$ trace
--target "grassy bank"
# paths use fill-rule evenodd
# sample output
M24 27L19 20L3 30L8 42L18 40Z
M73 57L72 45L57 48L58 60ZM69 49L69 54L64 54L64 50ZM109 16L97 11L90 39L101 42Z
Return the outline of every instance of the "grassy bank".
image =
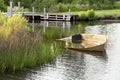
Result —
M112 10L98 10L94 11L96 16L100 19L120 19L120 9L114 9ZM77 14L78 15L82 13L86 13L86 11L79 11L75 12L71 12L71 14Z
M31 67L45 63L53 59L58 54L58 50L56 45L54 48L54 44L50 42L45 42L45 41L39 32L32 32L32 30L28 27L26 25L27 21L22 16L18 14L19 15L14 15L11 17L6 16L1 13L0 14L0 72L11 71L22 70L22 69L27 67Z
M107 15L120 16L120 9L115 9L111 10L99 10L95 11L96 15L100 16Z
M112 10L97 10L95 11L96 15L100 16L103 15L116 15L120 16L120 9L114 9ZM71 12L71 14L79 14L81 12L87 12L85 11L77 11L75 12Z

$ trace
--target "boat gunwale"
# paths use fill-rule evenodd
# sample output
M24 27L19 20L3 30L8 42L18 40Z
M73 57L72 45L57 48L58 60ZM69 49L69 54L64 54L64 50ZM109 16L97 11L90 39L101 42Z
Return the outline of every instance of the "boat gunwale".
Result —
M104 38L104 42L101 43L103 44L96 45L91 47L87 47L81 48L83 47L79 48L75 48L77 49L70 47L66 47L66 48L74 50L82 51L104 51L105 49L105 45L108 39L108 37L104 35L91 34L82 34L85 35L89 35L100 36L104 36L105 40ZM71 36L70 36L68 37L67 37L59 39L58 40L65 42L71 42L70 38L71 40ZM101 50L96 49L96 50L93 48L99 48L100 47L103 46L103 49ZM68 40L70 41L67 41ZM91 49L92 50L90 50L90 49Z

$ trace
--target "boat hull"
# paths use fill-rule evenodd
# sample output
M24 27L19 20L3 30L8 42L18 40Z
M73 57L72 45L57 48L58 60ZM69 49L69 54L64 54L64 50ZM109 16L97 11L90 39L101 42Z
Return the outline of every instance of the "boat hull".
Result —
M72 49L70 50L83 51L105 51L105 47L107 40L107 36L103 35L89 34L82 34L84 41L83 39L82 43L74 44L73 42L72 44L71 37L72 36L68 37L59 39L60 41L64 41L66 45L65 48ZM74 45L78 45L77 46L76 48ZM79 48L78 46L79 44L80 46Z
M99 51L100 52L101 51L105 51L105 44L103 44L98 46L86 48L79 48L67 47L65 47L72 50L81 51L96 51L94 52Z

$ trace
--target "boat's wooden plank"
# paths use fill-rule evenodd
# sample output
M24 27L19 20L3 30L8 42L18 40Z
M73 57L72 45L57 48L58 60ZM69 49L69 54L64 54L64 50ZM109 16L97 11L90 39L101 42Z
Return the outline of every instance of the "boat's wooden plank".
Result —
M92 35L94 34L87 35L89 34L85 35L87 34L82 34L83 36L84 41L83 39L82 44L82 45L86 47L87 48L88 47L92 47L98 45L100 45L106 42L106 37L103 35Z
M59 40L67 42L66 43L66 48L79 51L104 51L106 42L107 42L107 37L104 35L88 34L82 34L83 38L83 39L82 43L78 44L79 45L84 46L82 47L76 47L72 45L69 45L69 42L71 42L71 37L68 37L60 39Z

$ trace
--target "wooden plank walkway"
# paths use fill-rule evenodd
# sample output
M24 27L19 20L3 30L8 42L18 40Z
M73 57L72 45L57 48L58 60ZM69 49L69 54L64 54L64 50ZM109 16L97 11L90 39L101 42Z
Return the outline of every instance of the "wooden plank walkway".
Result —
M23 15L28 21L33 20L41 20L54 21L76 21L78 19L78 15L68 14L64 14L50 13L43 14L39 13L23 13Z

